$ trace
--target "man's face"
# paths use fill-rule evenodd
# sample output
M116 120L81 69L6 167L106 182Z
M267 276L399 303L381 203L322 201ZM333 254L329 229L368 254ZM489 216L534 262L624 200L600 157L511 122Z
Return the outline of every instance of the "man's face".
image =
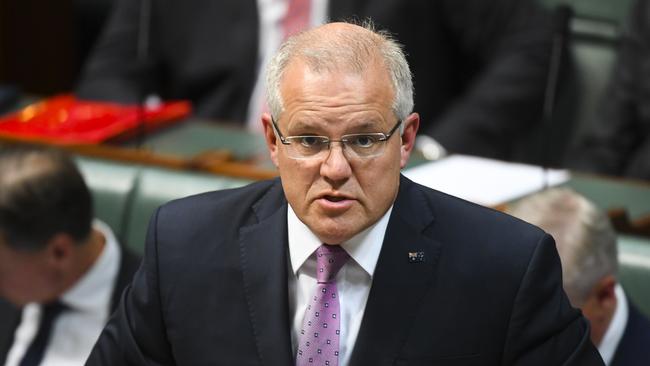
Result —
M30 302L40 302L53 297L53 282L56 276L50 269L49 257L46 249L35 251L19 250L9 247L3 240L2 236L0 236L0 295L14 304L20 306Z
M342 143L333 142L322 158L297 159L287 156L287 146L283 145L274 133L269 115L263 116L266 137L272 159L279 170L286 198L298 217L324 242L330 244L340 244L378 221L394 201L398 190L400 169L405 165L412 149L419 122L418 114L412 114L404 121L405 131L401 139L398 130L386 142L385 151L379 156L367 158L354 157L344 150ZM283 97L284 110L277 123L282 136L311 135L325 136L338 141L342 135L361 133L388 132L396 124L397 119L392 111L393 91L389 76L382 66L376 65L359 74L343 71L313 72L302 61L292 61L285 71L280 90Z

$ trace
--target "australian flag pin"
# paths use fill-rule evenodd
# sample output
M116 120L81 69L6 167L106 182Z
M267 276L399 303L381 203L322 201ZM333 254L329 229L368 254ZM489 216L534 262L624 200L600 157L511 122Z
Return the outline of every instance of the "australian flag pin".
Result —
M425 262L425 254L423 251L420 251L416 252L408 252L408 257L409 263L418 263Z

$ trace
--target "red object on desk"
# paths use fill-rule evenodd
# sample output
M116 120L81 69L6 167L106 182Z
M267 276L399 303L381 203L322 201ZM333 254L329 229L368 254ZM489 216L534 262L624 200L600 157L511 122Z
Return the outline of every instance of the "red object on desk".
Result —
M43 140L53 143L62 144L78 144L97 143L130 135L135 134L139 128L143 128L147 131L180 121L191 112L191 105L189 101L177 101L163 102L159 105L154 107L143 107L135 105L124 105L115 103L80 100L72 95L67 94L53 97L27 106L19 111L0 118L0 136L4 136ZM139 121L143 115L144 125Z

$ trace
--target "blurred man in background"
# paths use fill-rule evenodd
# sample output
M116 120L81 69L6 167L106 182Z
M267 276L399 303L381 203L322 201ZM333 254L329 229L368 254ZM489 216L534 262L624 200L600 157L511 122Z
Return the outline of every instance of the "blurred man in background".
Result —
M61 151L25 147L17 148L2 147L0 151L0 363L9 366L62 365L82 365L87 357L124 288L137 268L140 260L120 246L110 228L94 218L90 193L74 162Z
M564 286L573 306L581 308L585 316L591 323L591 337L607 365L618 366L650 365L650 323L629 300L617 279L618 269L618 261L616 235L607 216L592 203L578 194L568 189L552 189L523 199L509 209L510 213L543 229L555 238L562 264Z

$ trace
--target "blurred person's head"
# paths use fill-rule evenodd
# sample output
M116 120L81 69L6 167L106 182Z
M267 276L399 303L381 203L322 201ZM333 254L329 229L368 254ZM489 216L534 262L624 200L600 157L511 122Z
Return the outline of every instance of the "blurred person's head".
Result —
M562 265L564 288L573 306L581 308L586 318L590 320L592 328L591 332L593 344L599 344L608 327L616 307L615 287L617 282L618 262L616 235L606 214L585 198L570 189L556 187L520 200L509 209L509 213L541 228L554 237Z
M33 147L0 147L0 296L19 306L31 302L47 302L55 299L73 284L88 269L103 248L103 237L99 238L92 228L92 203L90 193L76 166L65 153L56 150Z
M400 46L388 36L371 28L347 23L330 23L290 38L271 61L267 70L267 93L271 113L262 115L266 140L272 160L278 168L286 198L299 219L324 243L340 244L377 222L394 202L398 191L401 170L405 165L412 150L419 123L419 116L413 112L413 89L410 70Z

